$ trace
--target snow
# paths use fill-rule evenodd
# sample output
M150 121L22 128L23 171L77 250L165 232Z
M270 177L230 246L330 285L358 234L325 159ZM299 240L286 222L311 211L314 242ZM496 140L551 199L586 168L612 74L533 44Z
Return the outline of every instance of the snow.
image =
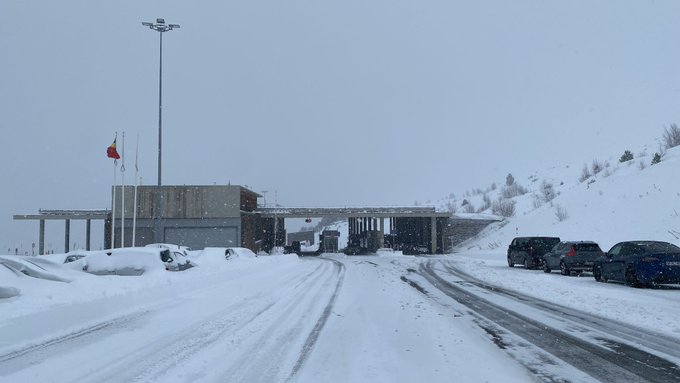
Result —
M679 187L676 175L680 166L680 148L669 150L659 165L640 167L640 161L649 162L651 156L636 158L632 163L619 163L611 159L604 171L585 182L578 182L580 167L553 167L519 182L530 192L515 198L516 215L492 224L479 235L461 244L452 255L425 257L408 256L382 248L373 256L348 256L328 253L316 258L285 255L257 256L245 248L209 248L187 252L195 267L181 272L167 272L163 268L137 276L93 275L81 271L84 262L92 268L98 257L112 263L111 257L94 252L83 260L63 265L65 253L38 257L0 256L0 381L151 381L174 382L262 381L409 382L488 381L521 382L536 380L532 366L544 365L555 378L589 382L593 378L566 364L546 364L543 354L522 353L521 348L501 349L470 310L442 293L418 271L428 261L438 271L451 267L469 280L441 273L451 284L478 280L492 286L561 305L566 310L575 310L680 341L679 285L637 290L621 284L596 282L588 272L574 278L506 266L506 248L514 236L540 235L558 236L564 240L593 240L606 250L618 241L634 239L664 240L680 245ZM571 326L532 307L519 309L567 332L574 332ZM513 308L520 305L504 296L477 289L481 298ZM543 181L552 182L557 197L549 203L536 198ZM163 263L152 258L136 257L133 266L149 268ZM562 206L570 216L561 222L555 214L556 206ZM326 229L339 230L346 243L346 222ZM465 197L473 204L481 207L481 193ZM496 217L486 211L471 215L457 214L470 218ZM486 192L493 201L499 196L501 187Z

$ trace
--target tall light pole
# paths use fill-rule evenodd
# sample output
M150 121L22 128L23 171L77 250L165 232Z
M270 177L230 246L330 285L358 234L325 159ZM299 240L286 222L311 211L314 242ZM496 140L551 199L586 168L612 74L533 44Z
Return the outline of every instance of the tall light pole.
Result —
M158 122L158 179L156 203L154 225L154 241L158 243L164 240L161 235L162 203L161 172L162 150L162 39L163 33L181 27L177 24L165 24L165 20L161 18L157 18L155 23L147 22L142 22L142 25L159 32L160 39L159 70L159 99Z

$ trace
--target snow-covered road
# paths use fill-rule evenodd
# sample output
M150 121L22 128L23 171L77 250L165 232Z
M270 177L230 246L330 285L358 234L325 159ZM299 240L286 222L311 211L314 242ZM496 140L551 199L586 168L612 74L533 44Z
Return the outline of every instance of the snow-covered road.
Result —
M0 356L0 379L7 381L53 382L212 381L285 381L302 363L329 313L344 274L344 267L339 262L317 261L288 263L256 270L248 269L241 275L229 274L229 278L216 274L186 281L189 285L179 286L175 283L108 299L56 308L4 323L0 331L26 346ZM116 306L122 313L112 317L108 315L80 327L77 317L67 313L96 311L103 306ZM36 339L33 333L50 326L51 332ZM57 327L49 324L53 321L61 322Z
M661 333L639 323L640 317L631 317L628 323L593 313L602 295L612 294L617 300L629 300L630 312L651 308L655 299L675 299L676 291L642 291L615 285L596 284L594 289L589 280L500 268L501 256L460 255L436 258L393 256L347 257L339 254L320 257L268 257L200 266L186 272L138 277L86 277L67 283L49 281L50 291L28 290L24 296L0 300L0 382L413 382L543 381L548 382L677 382L680 378L680 351L672 322ZM559 305L543 298L567 288L583 296L577 308L576 299L565 293ZM521 291L523 287L538 280L551 283L528 294ZM630 301L634 296L645 296L653 301L648 308L643 299Z

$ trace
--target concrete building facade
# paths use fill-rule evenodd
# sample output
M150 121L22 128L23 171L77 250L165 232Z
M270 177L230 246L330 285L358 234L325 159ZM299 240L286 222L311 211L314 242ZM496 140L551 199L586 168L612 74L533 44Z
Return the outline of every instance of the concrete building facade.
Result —
M260 195L241 186L235 185L184 185L180 186L162 186L160 237L158 242L154 235L157 186L139 186L137 189L135 245L140 246L156 242L173 243L200 249L208 246L225 247L242 246L257 250L257 243L262 240L263 225L254 215L257 205L257 199ZM135 206L134 186L116 186L114 214L114 247L131 246L133 233L133 218ZM111 247L110 234L105 240L105 247ZM109 234L111 229L109 220L105 231ZM124 213L124 222L120 225Z

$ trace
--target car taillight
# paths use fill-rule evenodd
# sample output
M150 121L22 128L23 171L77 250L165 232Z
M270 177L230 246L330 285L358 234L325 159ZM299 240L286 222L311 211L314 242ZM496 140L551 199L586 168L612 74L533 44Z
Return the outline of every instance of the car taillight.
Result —
M565 254L565 256L575 256L576 254L576 252L574 246L571 246L571 247L570 251Z

